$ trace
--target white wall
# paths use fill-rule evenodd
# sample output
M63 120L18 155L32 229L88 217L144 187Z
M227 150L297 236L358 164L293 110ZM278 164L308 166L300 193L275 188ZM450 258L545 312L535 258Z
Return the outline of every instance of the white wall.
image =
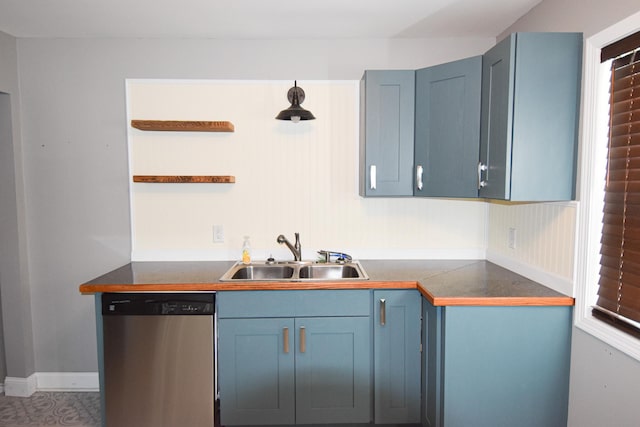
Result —
M358 196L359 81L297 81L306 92L304 107L313 112L317 119L298 123L274 120L275 114L289 106L285 95L294 82L270 81L237 81L186 80L178 81L134 80L127 84L130 118L152 118L164 120L230 120L236 128L234 133L202 133L129 131L131 174L144 175L235 175L236 184L153 184L135 183L131 185L133 224L133 259L239 259L243 235L251 236L254 259L263 260L272 255L278 259L290 259L292 255L286 246L276 244L276 235L283 233L293 239L293 232L300 232L304 259L315 259L317 249L343 250L358 259L424 258L484 259L486 243L485 238L486 206L481 202L410 198L362 198ZM212 242L213 224L224 225L226 238L221 244Z
M79 284L129 261L132 245L129 216L129 174L127 162L127 129L125 79L166 78L170 79L297 80L358 80L364 69L405 68L412 69L479 54L494 44L494 39L394 40L319 40L221 41L215 40L19 39L17 44L22 102L22 132L31 287L35 366L38 372L97 371L93 299L78 293ZM383 201L366 202L383 206L378 215L403 218L405 213ZM416 211L432 215L439 205L428 201L415 201ZM308 246L334 244L309 235ZM283 225L274 228L273 233L293 233ZM325 175L308 178L314 182L326 179ZM240 184L246 175L238 173Z
M572 348L569 425L577 427L604 426L602 425L625 427L638 426L638 420L635 397L640 394L640 363L579 329L574 327L573 331ZM640 6L636 0L583 1L579 0L545 0L506 31L499 39L512 32L519 31L583 31L586 38L639 11ZM509 216L513 223L525 223L534 227L530 236L520 235L519 244L529 248L543 243L544 250L555 252L559 247L565 249L561 240L572 234L571 225L567 223L565 231L560 230L556 239L538 240L536 230L544 234L545 224L537 224L536 217L558 215L568 218L575 217L574 206L559 207L551 204L523 206L506 206L492 205L489 212L489 223L493 225L492 235L503 235L508 232L509 223L500 223L494 219L498 216ZM489 252L502 250L490 237ZM519 256L513 256L517 263ZM533 260L534 265L540 260Z

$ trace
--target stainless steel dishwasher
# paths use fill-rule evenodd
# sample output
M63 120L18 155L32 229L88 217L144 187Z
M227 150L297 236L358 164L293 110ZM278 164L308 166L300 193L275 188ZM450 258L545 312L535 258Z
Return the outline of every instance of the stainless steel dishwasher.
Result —
M104 374L104 420L103 425L107 427L173 427L192 426L213 427L215 423L215 360L214 356L215 306L215 294L209 293L170 294L155 293L107 293L102 295Z

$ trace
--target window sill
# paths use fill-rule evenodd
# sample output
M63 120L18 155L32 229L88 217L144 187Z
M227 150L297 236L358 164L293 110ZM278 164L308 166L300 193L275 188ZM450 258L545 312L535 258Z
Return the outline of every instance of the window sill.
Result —
M590 314L585 314L582 318L578 318L578 312L575 323L576 327L584 331L607 344L617 349L640 362L640 340L629 335L595 318Z

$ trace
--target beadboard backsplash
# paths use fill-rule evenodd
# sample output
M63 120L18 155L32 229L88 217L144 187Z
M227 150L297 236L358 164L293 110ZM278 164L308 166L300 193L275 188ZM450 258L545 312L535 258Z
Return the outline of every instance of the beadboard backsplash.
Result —
M494 202L488 202L488 244L487 259L502 265L569 295L573 295L573 277L577 208L577 202L535 203L521 204Z
M280 259L291 259L290 251L276 243L276 237L282 233L292 240L294 232L300 232L304 258L315 258L317 249L344 251L359 259L438 258L483 259L486 248L487 203L480 201L410 198L362 198L358 196L358 81L297 81L307 94L302 107L309 109L318 119L296 123L274 120L278 112L289 106L285 95L294 81L127 80L128 120L186 120L231 121L236 131L230 133L140 131L129 126L130 175L227 175L236 177L233 184L175 184L131 183L133 260L234 260L239 258L244 234L251 237L254 259L263 259L270 255ZM213 225L223 226L224 242L213 243Z

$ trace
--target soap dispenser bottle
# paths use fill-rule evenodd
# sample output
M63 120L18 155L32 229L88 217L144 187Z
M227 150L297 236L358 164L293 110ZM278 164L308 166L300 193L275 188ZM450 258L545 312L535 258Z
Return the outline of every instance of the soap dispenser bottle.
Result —
M245 264L250 264L251 262L251 247L250 240L249 236L244 236L244 239L242 247L242 263Z

